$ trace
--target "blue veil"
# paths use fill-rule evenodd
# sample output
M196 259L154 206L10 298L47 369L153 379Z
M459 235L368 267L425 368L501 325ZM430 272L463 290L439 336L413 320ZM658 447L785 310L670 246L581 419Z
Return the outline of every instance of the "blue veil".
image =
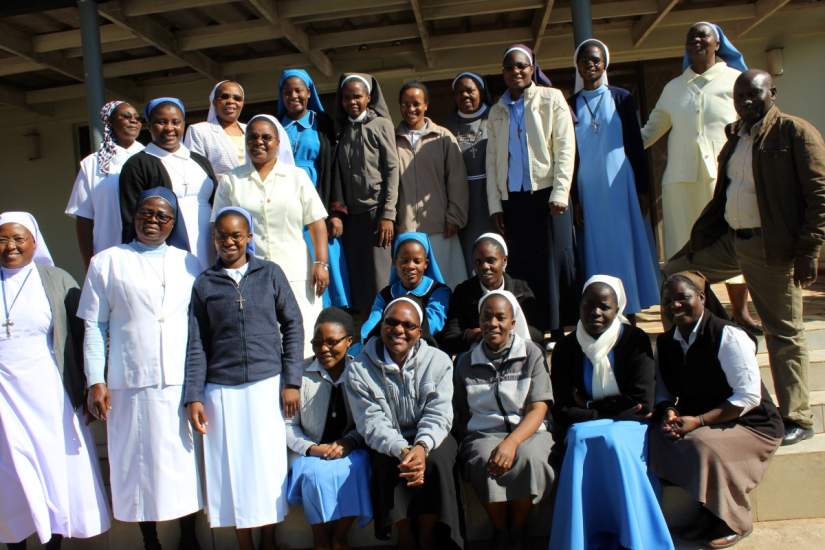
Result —
M726 36L720 26L709 22L701 22L695 23L692 27L701 24L709 25L716 33L719 44L719 49L716 53L717 57L725 61L727 65L742 72L744 72L748 70L744 57ZM683 57L683 71L691 65L686 51Z
M437 282L445 284L445 282L432 249L428 234L420 232L407 232L398 235L394 243L392 254L394 260L400 246L402 244L409 241L414 241L420 244L425 250L428 262L428 266L424 275ZM394 267L391 270L389 283L391 286L401 282Z
M309 90L308 110L318 113L324 112L318 93L313 80L307 71L303 69L284 69L280 75L278 85L278 98L276 104L276 115L280 120L286 112L286 108L282 100L281 95L284 85L287 79L294 77L301 79Z

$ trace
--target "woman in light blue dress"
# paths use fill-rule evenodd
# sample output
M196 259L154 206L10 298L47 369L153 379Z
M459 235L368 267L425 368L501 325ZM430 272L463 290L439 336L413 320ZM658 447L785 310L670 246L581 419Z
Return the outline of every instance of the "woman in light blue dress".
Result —
M329 286L323 296L323 307L333 306L345 308L350 307L348 271L340 240L343 228L340 216L346 214L340 189L335 189L332 166L335 139L332 121L325 114L313 81L309 74L304 69L287 69L282 72L279 79L279 98L277 102L277 116L288 135L296 166L303 168L315 186L329 215L327 221L329 240ZM315 256L309 233L305 228L304 237L311 255Z
M673 550L673 544L647 469L648 424L653 405L655 389L655 365L649 337L644 331L629 324L623 313L626 299L621 280L611 276L595 275L585 283L576 331L564 337L554 349L550 374L554 398L552 409L555 443L550 459L559 473L550 541L550 550L628 549L633 550Z
M647 166L633 98L627 90L608 86L606 71L609 60L608 48L601 42L590 38L576 49L575 60L577 68L576 93L568 100L576 118L577 166L575 181L583 225L580 240L586 279L597 273L607 274L620 278L627 292L627 314L634 314L659 302L659 269L654 253L651 229L643 217L639 197L647 196Z

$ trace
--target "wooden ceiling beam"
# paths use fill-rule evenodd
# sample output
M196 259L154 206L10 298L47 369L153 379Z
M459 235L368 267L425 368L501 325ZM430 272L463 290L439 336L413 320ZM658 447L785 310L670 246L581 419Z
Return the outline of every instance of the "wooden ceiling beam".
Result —
M420 0L410 0L410 5L413 12L418 30L419 38L427 67L431 69L434 65L434 61L430 51L430 35L423 18Z
M755 16L741 25L737 30L736 37L742 37L746 35L785 6L789 4L790 0L758 0L754 5Z
M680 0L658 0L658 10L655 14L645 15L635 24L632 30L632 39L634 46L638 47L656 28L663 19L670 13Z
M548 24L554 5L554 0L545 0L543 6L535 12L532 25L533 35L533 50L535 56L540 52L543 40L544 33Z
M135 17L188 9L224 4L236 1L237 0L129 0L122 2L123 12L126 17Z

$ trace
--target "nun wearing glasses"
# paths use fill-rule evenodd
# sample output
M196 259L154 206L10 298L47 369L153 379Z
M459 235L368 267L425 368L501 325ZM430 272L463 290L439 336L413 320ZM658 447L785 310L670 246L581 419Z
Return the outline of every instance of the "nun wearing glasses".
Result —
M637 117L635 101L626 89L608 86L609 49L602 41L590 39L581 43L575 51L574 60L577 69L575 93L568 101L574 114L577 151L575 178L575 196L582 215L576 217L585 274L588 278L598 273L616 276L624 282L627 296L626 314L634 314L659 302L658 263L653 250L652 234L643 217L642 211L648 187L648 170ZM603 162L580 162L580 159L603 159Z
M184 143L189 149L205 157L211 164L217 176L225 174L233 169L246 163L247 157L244 136L246 125L238 121L244 105L244 89L237 81L225 80L215 84L209 95L209 109L206 121L191 125L186 132Z

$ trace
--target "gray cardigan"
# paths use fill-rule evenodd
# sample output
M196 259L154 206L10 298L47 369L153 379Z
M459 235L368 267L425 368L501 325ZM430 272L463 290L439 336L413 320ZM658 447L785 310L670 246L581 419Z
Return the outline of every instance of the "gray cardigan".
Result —
M311 360L304 372L301 383L300 394L300 408L298 413L292 417L285 419L287 445L289 449L289 459L290 463L298 456L304 456L311 446L318 444L322 437L325 429L330 397L333 384L331 378L325 372L322 366L315 360ZM342 439L348 441L353 448L363 447L364 443L363 439L356 430L347 397L345 392L345 405L347 413L347 424L349 429ZM347 366L341 376L340 383L345 384L346 380L345 376L352 359L347 357Z
M35 264L49 303L52 316L52 333L53 351L66 393L75 409L80 407L84 400L85 378L83 368L82 346L84 335L84 324L76 315L80 294L80 288L72 276L62 269L51 266Z
M402 450L412 442L422 441L432 450L439 447L448 434L452 425L453 367L450 358L443 352L420 340L414 353L400 370L394 365L388 365L384 360L384 345L378 337L372 337L346 371L346 390L358 432L363 436L368 446L380 453L400 458Z

